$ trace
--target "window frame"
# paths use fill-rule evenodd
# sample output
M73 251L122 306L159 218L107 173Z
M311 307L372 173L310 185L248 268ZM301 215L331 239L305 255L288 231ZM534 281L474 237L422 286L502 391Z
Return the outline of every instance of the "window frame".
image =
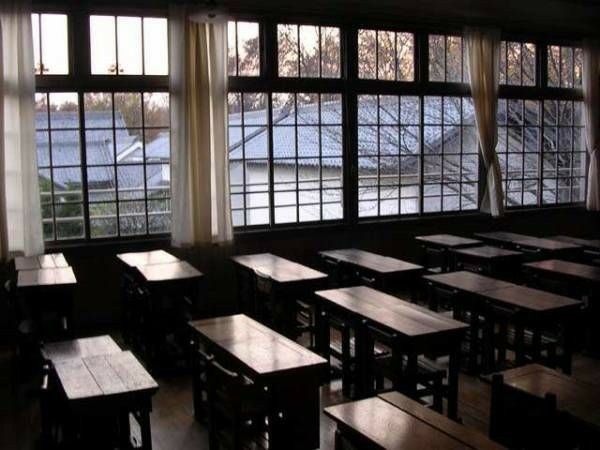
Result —
M36 93L76 92L79 100L80 165L82 173L82 187L85 229L83 238L52 240L45 241L45 245L50 248L72 245L118 242L149 241L168 238L171 232L149 234L147 223L145 234L126 236L91 237L90 218L88 195L87 158L85 140L84 93L136 93L169 92L169 75L91 75L89 16L94 15L133 16L146 17L168 18L168 10L163 8L135 8L95 7L59 6L43 4L33 4L32 13L43 14L67 14L69 49L69 66L70 70L68 75L35 75ZM143 202L148 200L146 191Z

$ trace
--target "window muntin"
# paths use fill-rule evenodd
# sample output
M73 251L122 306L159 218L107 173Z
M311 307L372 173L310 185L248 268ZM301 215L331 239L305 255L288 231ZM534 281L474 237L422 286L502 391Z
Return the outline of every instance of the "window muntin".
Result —
M436 96L426 96L423 100L424 141L423 146L423 212L457 211L478 209L478 191L479 169L478 147L473 104L471 99L466 97Z
M121 16L91 15L89 19L91 72L94 75L168 75L168 42L167 19L163 18Z
M39 14L35 13L31 15L32 23L32 35L34 55L34 69L36 75L69 75L69 62L68 19L67 15L61 14Z
M566 100L544 100L543 105L542 187L542 204L558 204L582 202L585 196L586 158L582 119L582 102Z
M503 180L504 200L507 208L522 206L537 205L539 200L540 186L539 174L540 162L540 129L541 121L540 102L533 100L511 99L500 99L498 106L498 141L496 149L502 173Z
M259 24L256 22L230 21L228 24L228 76L260 76L260 51Z
M500 48L500 84L519 86L536 86L536 45L530 42L502 41Z
M105 93L85 92L84 97L84 118L90 234L91 238L167 233L170 229L170 168L169 95L163 92L149 92Z
M81 238L85 236L85 228L83 198L79 112L79 102L77 93L67 92L63 93L38 93L35 97L35 112L36 142L43 231L44 240L60 240Z
M280 77L321 78L341 78L340 28L335 27L315 26L311 25L277 24L278 72Z
M358 76L362 79L372 79L398 81L414 81L414 37L413 33L362 29L358 29Z
M443 82L464 83L468 83L468 76L467 61L463 44L463 40L461 36L447 35L436 35L432 34L428 36L429 62L429 81L434 82Z
M551 45L547 47L547 84L549 87L572 88L576 88L581 87L582 79L583 53L581 48L566 46Z

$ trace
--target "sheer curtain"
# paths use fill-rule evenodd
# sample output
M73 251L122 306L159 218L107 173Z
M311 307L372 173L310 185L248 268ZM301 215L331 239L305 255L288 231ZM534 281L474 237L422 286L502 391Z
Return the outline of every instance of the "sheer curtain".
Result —
M596 41L588 41L584 43L583 64L583 72L584 112L587 149L589 156L589 161L587 195L586 205L588 210L596 211L600 210L600 90L600 44Z
M466 47L471 90L473 101L481 155L483 159L486 172L485 192L481 202L480 210L491 214L494 218L504 214L503 200L502 177L496 150L496 146L498 138L497 115L499 76L499 60L500 34L498 30L465 29L465 43Z
M0 11L0 120L0 255L4 261L11 252L22 252L26 255L43 253L44 248L42 232L35 135L34 102L35 84L31 22L31 6L28 1L16 0L3 0Z
M170 79L172 139L172 241L174 246L189 246L201 244L229 242L233 237L229 199L228 147L227 140L227 21L208 23L198 22L192 19L185 7L172 6L170 13Z

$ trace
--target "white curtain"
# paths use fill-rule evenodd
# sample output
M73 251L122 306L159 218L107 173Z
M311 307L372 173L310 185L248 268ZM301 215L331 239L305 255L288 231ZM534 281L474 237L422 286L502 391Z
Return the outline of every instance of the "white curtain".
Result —
M465 41L471 88L479 140L479 145L486 172L485 192L481 202L480 209L484 212L489 213L494 217L502 216L504 211L503 202L502 177L499 163L495 148L498 140L497 115L499 76L499 62L500 34L498 30L465 29Z
M211 243L230 242L233 238L229 198L229 183L227 125L227 21L204 23L193 21L185 7L172 6L170 14L170 81L172 137L172 243L176 246L188 246Z
M588 210L596 211L600 211L600 84L600 44L596 41L588 41L584 43L583 64L583 75L584 110L586 141L589 158L587 197L586 205Z
M44 247L42 233L41 216L36 153L34 107L35 84L31 22L31 6L28 1L18 0L3 0L0 11L0 183L0 255L4 261L10 253L18 252L27 255L43 253Z

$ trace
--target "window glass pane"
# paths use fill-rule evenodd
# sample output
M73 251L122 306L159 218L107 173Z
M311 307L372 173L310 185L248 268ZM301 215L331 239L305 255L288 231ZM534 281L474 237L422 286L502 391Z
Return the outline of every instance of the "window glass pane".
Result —
M319 77L320 54L319 35L319 27L315 26L310 26L302 25L299 27L300 45L300 73L301 77L308 77L312 78Z
M117 34L118 70L119 74L129 75L142 74L142 26L140 17L127 17L121 16L117 18Z
M429 81L445 81L445 41L444 36L436 35L429 35Z
M321 27L321 76L324 78L339 78L341 74L340 49L340 29L333 27Z
M54 74L69 74L68 47L68 33L67 16L62 14L41 14L41 39L42 45L41 49L43 68L43 74L53 75Z
M39 14L31 14L32 26L33 56L34 54L34 68L36 76L41 74L41 65L40 40L40 19Z
M116 74L116 38L115 17L111 16L96 16L92 15L90 18L90 36L91 70L92 74Z
M163 18L154 18L146 17L143 19L144 41L144 73L147 75L168 75L168 30L167 19Z
M376 31L372 30L358 30L358 62L359 78L368 79L375 79L377 75L376 58L376 54L377 40Z
M277 25L278 37L278 58L279 76L286 77L297 77L299 74L299 48L298 27L295 25Z
M582 52L581 48L553 45L548 47L547 51L548 59L547 65L548 75L548 86L552 87L571 88L581 86L582 56Z
M252 22L237 22L237 33L236 31L237 41L238 71L239 76L258 76L260 71L260 52L259 29L258 23Z

